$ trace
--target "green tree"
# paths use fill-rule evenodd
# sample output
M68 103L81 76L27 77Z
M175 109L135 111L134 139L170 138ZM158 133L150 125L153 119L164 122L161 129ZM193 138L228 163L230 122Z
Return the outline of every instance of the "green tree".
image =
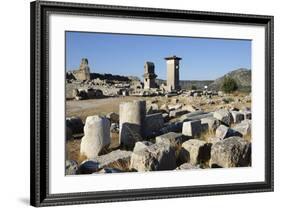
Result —
M191 88L191 90L197 90L197 87L194 85L192 85Z
M230 77L225 77L221 86L221 90L225 92L226 93L230 93L236 91L238 88L237 82L232 78Z

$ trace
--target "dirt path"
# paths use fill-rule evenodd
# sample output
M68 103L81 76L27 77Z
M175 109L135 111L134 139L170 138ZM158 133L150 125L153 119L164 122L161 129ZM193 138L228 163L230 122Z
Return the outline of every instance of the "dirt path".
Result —
M76 116L80 117L84 122L86 118L86 117L90 115L105 115L110 112L114 112L119 113L119 104L122 102L130 101L135 100L141 100L144 98L138 97L129 96L127 97L114 97L98 99L81 100L81 101L70 100L66 101L66 115L67 117L72 116Z

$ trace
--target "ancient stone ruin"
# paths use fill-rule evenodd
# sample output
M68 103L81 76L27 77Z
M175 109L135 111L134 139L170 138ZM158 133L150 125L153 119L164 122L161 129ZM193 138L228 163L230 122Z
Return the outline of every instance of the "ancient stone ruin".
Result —
M82 81L86 80L90 80L90 69L88 65L88 59L86 58L82 58L79 69L78 70L74 70L73 73L74 76L76 80Z
M173 57L167 57L165 58L167 66L167 91L180 90L179 79L179 61L182 59L176 56L171 56Z
M144 66L144 76L143 74L144 80L144 89L156 88L157 86L156 82L155 81L155 80L157 76L154 71L154 63L152 62L146 62Z
M78 144L78 153L81 158L66 160L66 174L118 173L124 172L172 170L179 170L240 167L251 167L251 159L251 95L227 94L221 91L202 89L181 89L180 82L180 58L176 56L165 57L167 65L167 79L165 84L157 84L157 78L154 62L145 62L144 69L143 82L137 77L127 77L118 75L90 73L87 59L82 59L79 69L68 73L66 85L67 112L65 135L66 142ZM71 109L67 106L75 106Z

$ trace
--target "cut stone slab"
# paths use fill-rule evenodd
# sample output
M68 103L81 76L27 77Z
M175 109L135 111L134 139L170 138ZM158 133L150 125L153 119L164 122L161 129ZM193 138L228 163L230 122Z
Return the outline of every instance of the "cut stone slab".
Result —
M216 137L221 138L219 139L224 139L228 137L235 136L242 136L242 134L237 131L235 131L235 130L228 127L224 125L220 125L216 130Z
M197 120L193 121L188 121L183 123L182 132L183 135L193 138L200 135L202 131L201 121L200 120Z
M182 122L195 120L199 120L203 118L213 117L213 113L212 112L208 113L200 111L195 111L197 112L193 112L182 115L179 120Z
M219 127L220 123L221 122L217 119L213 117L206 117L208 118L203 118L201 119L201 123L202 125L207 124L208 128L208 130L214 131Z
M152 145L154 143L147 141L139 141L141 142L136 142L134 147L133 152L134 152L144 149L148 146Z
M231 112L233 119L234 124L235 123L240 123L243 119L244 121L244 114L238 111L231 111Z
M74 160L66 160L65 167L65 174L68 175L75 175L77 173L78 169L78 163Z
M146 115L144 125L144 136L146 137L150 137L156 135L160 130L160 129L164 127L164 119L161 113L158 113L154 114Z
M232 128L236 131L240 133L244 136L251 133L251 120L245 119L247 120L244 120L240 123L235 125L235 126Z
M105 147L109 146L110 142L110 122L107 118L99 116L89 116L86 118L86 122L84 128L84 135L81 141L80 149L80 153L81 155L85 155L87 158L91 158L97 156Z
M129 162L131 158L132 153L131 151L119 150L120 149L113 151L105 155L98 156L90 159L92 161L98 163L98 168L100 169L106 167L115 163L129 163Z
M119 144L123 145L127 147L134 147L135 143L139 141L143 140L143 129L145 121L146 109L146 103L147 102L143 101L134 100L133 102L126 102L122 103L119 105L120 121Z
M189 154L189 162L193 165L195 165L203 163L209 161L210 157L211 148L211 144L201 140L195 139L190 139L182 144L182 146Z
M175 151L173 147L164 143L157 143L159 144L155 144L145 147L147 148L139 149L138 151L134 151L132 154L130 166L131 169L139 171L146 171L167 170L172 170L176 168L176 160Z
M150 103L152 104L147 104L146 107L146 113L148 114L152 114L157 113L159 109L157 104L155 103Z
M160 134L158 135L164 134L170 132L181 132L182 128L182 122L173 122L175 123L170 123L166 125L162 128L161 128L159 132Z
M215 118L219 120L223 123L229 126L232 122L233 124L233 119L231 114L228 110L222 109L215 111L213 115Z
M211 149L211 156L210 165L213 167L221 167L225 168L236 167L246 167L250 165L251 163L251 143L247 142L247 141L240 137L230 137L214 144L213 145Z
M156 143L161 143L163 142L173 146L179 145L183 143L186 139L183 134L179 133L171 132L164 134L156 137Z
M252 115L251 111L245 111L243 112L244 114L245 119L250 119L251 120L252 119Z
M177 109L175 110L171 110L169 113L169 117L173 118L174 117L178 117L183 115L189 112L186 110L181 109Z
M84 125L82 121L79 117L70 117L66 118L66 127L70 128L72 130L72 134L78 134L83 133L83 129Z

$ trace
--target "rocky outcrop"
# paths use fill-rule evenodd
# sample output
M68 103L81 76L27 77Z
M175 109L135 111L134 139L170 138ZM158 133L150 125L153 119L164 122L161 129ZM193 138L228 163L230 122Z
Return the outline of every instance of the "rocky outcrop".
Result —
M236 81L239 90L247 90L247 91L251 90L251 70L243 68L241 68L232 71L221 77L217 79L212 83L209 85L209 89L218 90L220 90L222 84L225 77L230 77Z

